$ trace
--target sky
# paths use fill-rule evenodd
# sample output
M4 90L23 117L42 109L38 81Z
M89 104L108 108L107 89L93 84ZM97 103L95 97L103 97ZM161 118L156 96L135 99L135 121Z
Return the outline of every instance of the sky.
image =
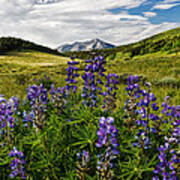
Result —
M83 41L98 38L110 43L117 45L132 43L161 32L178 27L180 27L180 0L0 0L0 37L8 36L21 38L23 39L32 41L52 48L56 48L60 45L77 41Z

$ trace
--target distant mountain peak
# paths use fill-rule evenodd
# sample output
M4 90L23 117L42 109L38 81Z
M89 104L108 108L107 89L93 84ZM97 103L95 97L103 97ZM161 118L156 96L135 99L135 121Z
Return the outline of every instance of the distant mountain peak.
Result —
M75 42L71 44L67 44L59 46L57 49L59 52L77 51L88 51L92 50L101 49L114 48L115 46L109 43L107 43L103 41L98 38L96 38L94 39L82 42Z

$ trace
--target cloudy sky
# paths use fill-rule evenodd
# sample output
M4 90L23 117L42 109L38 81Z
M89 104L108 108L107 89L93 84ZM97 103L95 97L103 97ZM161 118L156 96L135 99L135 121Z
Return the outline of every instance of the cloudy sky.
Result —
M157 33L180 26L180 0L0 0L0 37L5 36L19 37L28 40L54 48L62 44L77 41L83 41L88 39L99 38L108 42L118 45L134 42Z

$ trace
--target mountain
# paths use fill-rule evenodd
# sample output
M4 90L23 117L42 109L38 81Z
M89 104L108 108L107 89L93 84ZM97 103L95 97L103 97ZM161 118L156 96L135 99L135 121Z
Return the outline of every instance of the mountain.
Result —
M114 48L115 46L111 44L105 42L97 38L89 41L81 42L76 42L72 44L69 44L63 45L57 48L58 51L61 52L78 51L76 52L83 51L88 51L92 50L101 49Z
M138 42L126 45L116 46L115 48L109 49L104 49L88 51L78 52L69 52L63 53L67 56L72 56L72 55L82 59L87 59L92 57L95 53L98 54L102 54L106 57L108 57L111 59L131 59L135 56L141 56L146 54L150 54L158 52L165 53L177 53L180 49L180 27L175 29L174 29L163 32L153 36L145 39Z
M18 38L10 37L3 37L1 38L0 39L0 55L5 54L11 51L18 51L29 50L33 50L41 52L50 53L50 54L63 55L60 53L56 50L40 45L37 44L29 41L23 40Z

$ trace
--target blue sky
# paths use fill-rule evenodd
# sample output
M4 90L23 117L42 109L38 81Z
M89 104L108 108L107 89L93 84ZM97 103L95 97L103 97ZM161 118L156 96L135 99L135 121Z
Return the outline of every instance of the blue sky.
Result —
M58 47L61 44L87 40L95 38L99 38L105 41L118 45L132 43L161 32L178 27L180 27L180 0L43 0L0 0L0 37L5 36L11 36L18 37L54 48Z
M147 12L151 12L156 13L156 15L152 17L149 17L149 21L154 24L159 24L165 22L165 21L168 22L180 23L180 1L164 1L164 4L162 0L151 0L143 3L139 6L134 8L128 9L127 12L131 15L138 15L143 16L144 14L142 13ZM116 8L108 10L114 14L118 14L124 11L126 9L122 8ZM158 8L159 7L155 8L153 7L158 4L162 5ZM170 7L166 7L167 5L171 5L174 7L168 6ZM166 3L167 2L169 3Z

